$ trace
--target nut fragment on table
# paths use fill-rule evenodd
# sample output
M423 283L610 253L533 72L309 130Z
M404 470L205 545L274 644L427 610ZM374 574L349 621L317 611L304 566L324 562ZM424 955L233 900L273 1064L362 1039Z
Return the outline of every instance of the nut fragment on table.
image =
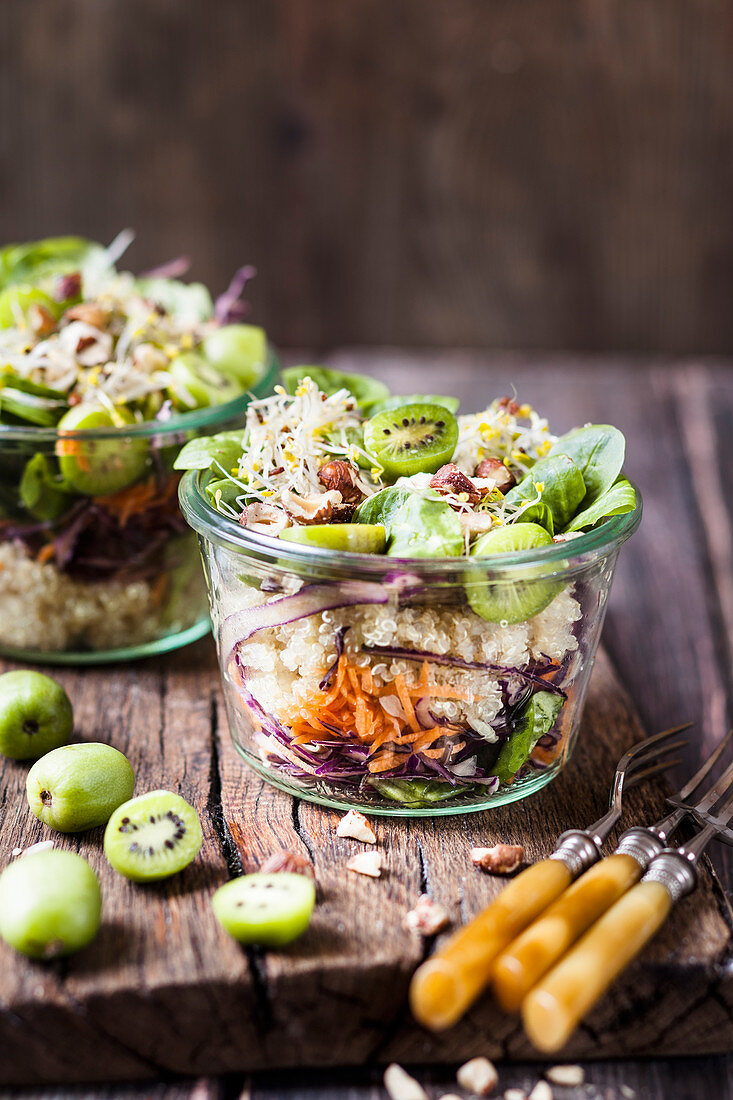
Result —
M457 1072L457 1081L461 1087L478 1095L488 1095L495 1087L498 1082L498 1073L493 1063L485 1057L476 1057L463 1064Z
M381 877L382 856L380 852L376 850L372 850L354 855L346 864L347 869L360 874L374 878Z
M539 1081L532 1090L529 1095L528 1100L553 1100L553 1092L549 1084L545 1081Z
M351 809L339 822L336 832L339 837L347 838L351 838L372 844L376 843L376 836L371 826L365 816L359 812Z
M426 894L422 894L413 908L405 916L403 920L403 926L406 930L417 933L423 936L431 936L447 926L449 922L448 915L443 907Z
M504 1093L503 1100L527 1100L527 1095L525 1091L519 1088L509 1088Z
M497 874L510 874L518 868L524 860L524 849L522 845L513 845L500 843L490 848L471 848L471 858L474 864L486 871Z
M391 1100L428 1100L427 1094L420 1084L396 1063L392 1063L386 1068L383 1079L385 1088Z
M301 854L287 850L283 850L271 854L260 867L261 873L287 873L302 874L315 880L315 873L313 865L309 859Z
M566 1087L576 1087L582 1085L585 1080L585 1074L583 1068L578 1065L557 1065L548 1068L545 1073L546 1079L554 1084Z

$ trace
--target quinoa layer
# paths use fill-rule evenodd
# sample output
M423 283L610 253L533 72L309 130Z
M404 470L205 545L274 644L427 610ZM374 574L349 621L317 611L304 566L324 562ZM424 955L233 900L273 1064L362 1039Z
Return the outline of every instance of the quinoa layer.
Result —
M159 581L98 581L87 583L72 579L59 571L53 563L40 563L30 556L22 543L0 543L0 645L49 652L73 650L101 650L139 645L191 625L199 618L202 609L193 600L185 613L186 622L171 622L170 612L161 596Z

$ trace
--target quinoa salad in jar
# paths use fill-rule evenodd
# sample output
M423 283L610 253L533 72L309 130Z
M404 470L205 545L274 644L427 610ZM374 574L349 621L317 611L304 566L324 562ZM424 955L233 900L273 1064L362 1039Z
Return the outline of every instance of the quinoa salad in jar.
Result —
M140 277L117 269L117 262L133 236L125 231L108 248L77 237L56 238L0 249L0 651L26 659L95 660L154 652L173 647L208 631L208 613L195 542L179 511L174 459L186 440L240 423L252 393L264 394L276 371L263 329L242 323L241 293L253 269L241 268L227 292L214 303L204 285L179 280L188 263L182 258Z
M200 535L232 737L247 761L273 783L304 797L337 807L359 805L380 813L456 812L520 798L547 782L565 763L573 744L619 547L640 521L638 493L622 472L625 447L622 433L610 425L586 425L557 438L538 411L510 397L499 398L478 414L458 415L458 400L437 395L394 396L376 380L313 366L287 369L274 396L250 404L244 428L186 445L176 465L189 471L180 487L184 515Z

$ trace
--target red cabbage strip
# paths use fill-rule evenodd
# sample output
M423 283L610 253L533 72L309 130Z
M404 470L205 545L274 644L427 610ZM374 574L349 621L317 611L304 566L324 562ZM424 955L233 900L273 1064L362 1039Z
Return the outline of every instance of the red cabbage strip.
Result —
M345 581L338 584L317 584L306 586L293 595L236 612L226 618L220 630L220 647L227 666L241 645L261 630L284 625L325 611L349 606L387 604L393 594L399 594L414 586L416 579L406 574L397 574L381 583L365 581Z
M214 304L215 318L220 324L224 325L240 321L247 315L248 306L240 300L246 284L256 275L256 268L250 265L245 265L236 271L228 287L216 300Z
M334 642L336 654L335 659L324 677L319 684L319 690L324 691L330 686L330 683L337 669L343 651L345 634L349 628L345 626L338 629L335 634Z
M364 646L362 650L372 655L405 660L421 661L468 670L488 671L509 676L519 676L547 691L566 697L566 692L555 684L544 679L540 674L524 668L516 668L499 664L472 662L457 657L398 647Z
M181 255L162 264L156 266L141 273L137 278L165 278L176 279L180 278L188 272L191 266L191 258L185 255Z

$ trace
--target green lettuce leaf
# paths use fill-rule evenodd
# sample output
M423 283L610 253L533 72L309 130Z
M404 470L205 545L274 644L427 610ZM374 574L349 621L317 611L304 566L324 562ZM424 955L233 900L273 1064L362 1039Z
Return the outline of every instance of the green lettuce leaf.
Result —
M464 540L460 524L454 511L436 494L428 499L405 486L392 486L381 490L360 504L354 516L355 523L382 524L387 532L387 555L395 557L443 557L460 556L464 549Z
M636 505L636 494L634 488L626 478L621 477L595 501L590 507L584 509L576 515L567 527L566 531L578 531L592 527L603 519L633 511Z
M492 773L497 776L502 784L509 782L527 760L538 740L552 729L564 702L563 697L551 692L539 691L533 695L513 732L502 747Z

